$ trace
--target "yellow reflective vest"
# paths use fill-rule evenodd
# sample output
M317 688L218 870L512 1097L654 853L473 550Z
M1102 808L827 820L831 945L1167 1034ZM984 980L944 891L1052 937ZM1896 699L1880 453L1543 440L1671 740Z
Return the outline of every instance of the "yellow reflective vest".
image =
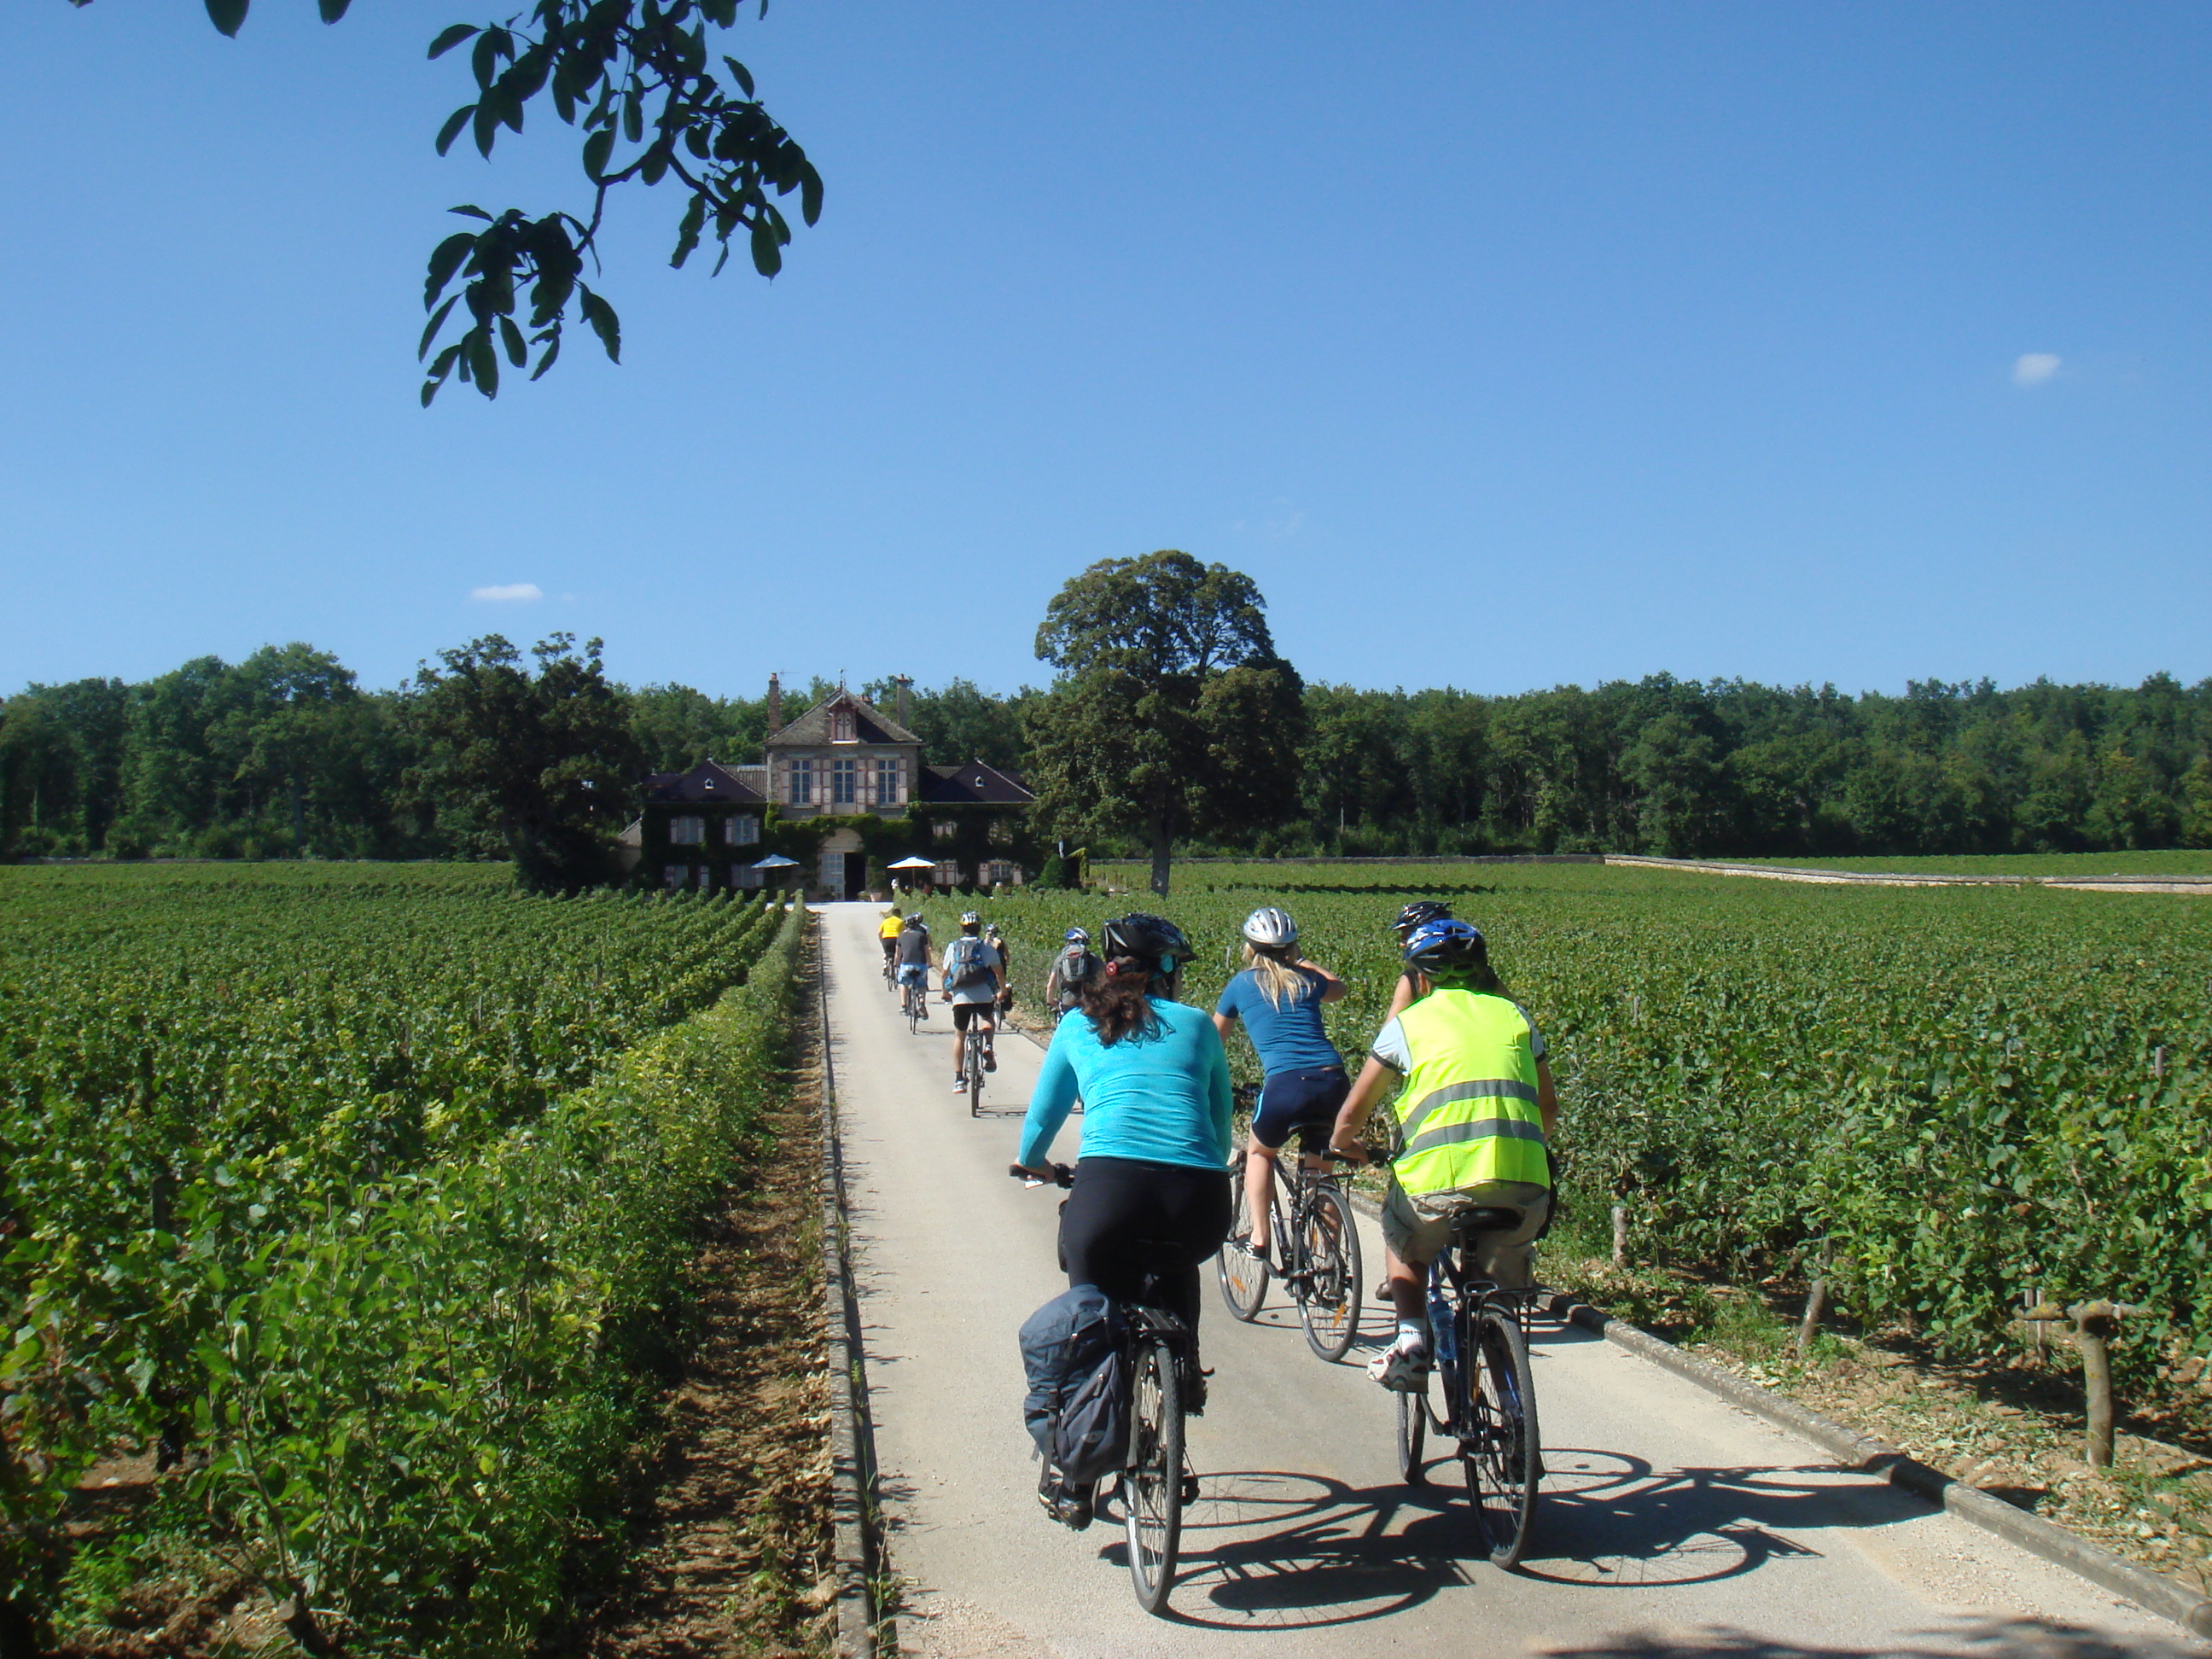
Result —
M1410 1006L1397 1018L1412 1063L1396 1103L1402 1149L1391 1168L1402 1189L1413 1194L1462 1190L1491 1181L1520 1182L1549 1188L1550 1170L1538 1103L1538 1076L1528 1023L1516 1005L1504 997L1461 989L1438 988Z

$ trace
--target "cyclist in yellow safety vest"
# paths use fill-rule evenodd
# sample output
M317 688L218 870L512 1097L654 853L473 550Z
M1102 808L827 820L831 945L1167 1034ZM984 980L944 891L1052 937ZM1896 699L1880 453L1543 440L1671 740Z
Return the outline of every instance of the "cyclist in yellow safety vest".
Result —
M1508 1289L1531 1285L1531 1246L1550 1211L1552 1179L1547 1143L1556 1130L1557 1103L1541 1036L1525 1012L1503 994L1480 932L1465 922L1439 919L1417 928L1407 939L1403 958L1413 974L1418 998L1383 1026L1340 1113L1332 1140L1336 1151L1357 1158L1363 1130L1393 1077L1404 1081L1396 1104L1400 1142L1381 1216L1398 1330L1392 1346L1370 1364L1370 1373L1388 1388L1417 1392L1425 1386L1431 1350L1423 1302L1429 1264L1450 1243L1454 1212L1476 1206L1510 1208L1521 1216L1516 1228L1473 1237L1474 1273Z
M892 904L879 924L878 936L885 963L890 963L893 957L899 936L904 927L904 921L896 905Z

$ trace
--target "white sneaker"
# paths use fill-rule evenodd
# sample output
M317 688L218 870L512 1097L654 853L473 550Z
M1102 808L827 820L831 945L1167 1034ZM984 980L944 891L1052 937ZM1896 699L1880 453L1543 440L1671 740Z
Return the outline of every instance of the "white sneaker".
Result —
M1370 1361L1367 1368L1370 1376L1384 1388L1400 1392L1418 1393L1425 1391L1431 1359L1426 1342L1411 1336L1401 1336L1394 1344Z

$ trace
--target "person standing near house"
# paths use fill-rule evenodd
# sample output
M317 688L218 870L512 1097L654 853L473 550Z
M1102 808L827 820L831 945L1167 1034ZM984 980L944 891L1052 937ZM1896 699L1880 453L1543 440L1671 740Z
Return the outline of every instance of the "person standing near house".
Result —
M996 1006L1002 979L999 953L981 936L981 922L979 914L970 911L960 917L961 934L946 945L941 964L942 999L952 1005L956 1037L975 1028L984 1044L983 1068L995 1071L994 1041ZM958 1066L963 1046L955 1042L955 1088L965 1088L965 1079Z

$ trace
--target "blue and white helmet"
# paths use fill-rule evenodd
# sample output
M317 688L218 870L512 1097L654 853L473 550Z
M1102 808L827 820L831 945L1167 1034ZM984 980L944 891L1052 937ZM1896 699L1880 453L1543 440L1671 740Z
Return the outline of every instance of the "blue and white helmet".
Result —
M1403 958L1407 965L1431 978L1449 978L1486 967L1486 943L1480 931L1468 922L1441 918L1420 925L1407 939Z

